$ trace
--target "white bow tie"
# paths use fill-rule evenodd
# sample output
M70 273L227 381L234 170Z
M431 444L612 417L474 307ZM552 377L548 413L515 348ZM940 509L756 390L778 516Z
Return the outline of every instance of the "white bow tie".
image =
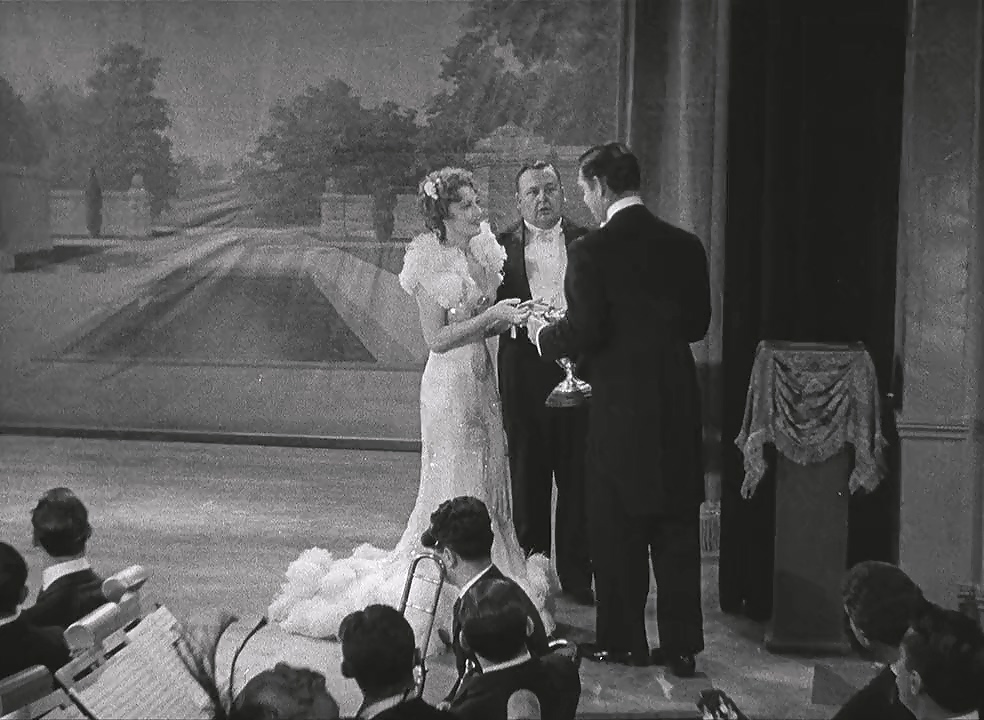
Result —
M561 236L561 229L559 225L548 229L542 229L530 226L528 230L530 234L530 240L535 242L538 241L555 241Z

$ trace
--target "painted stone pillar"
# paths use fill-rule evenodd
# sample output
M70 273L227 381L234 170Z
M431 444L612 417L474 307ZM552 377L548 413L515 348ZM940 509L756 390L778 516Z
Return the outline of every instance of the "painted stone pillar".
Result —
M962 594L970 607L979 598L982 578L982 412L982 325L984 321L982 207L980 182L984 120L981 104L984 0L910 0L910 23L907 46L900 207L897 298L897 362L902 371L896 399L901 455L900 563L932 600L955 608Z

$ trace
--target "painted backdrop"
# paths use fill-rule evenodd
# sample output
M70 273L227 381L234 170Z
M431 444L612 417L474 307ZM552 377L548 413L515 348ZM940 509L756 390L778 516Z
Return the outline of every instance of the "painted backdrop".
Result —
M610 1L457 2L96 2L5 2L0 5L0 211L6 273L0 275L2 346L0 418L4 424L193 430L416 439L418 430L416 391L425 354L414 306L396 280L407 240L420 230L413 192L422 173L447 163L475 168L497 226L516 218L510 178L521 161L539 155L557 160L568 184L568 214L588 221L570 170L578 150L615 137L621 2Z

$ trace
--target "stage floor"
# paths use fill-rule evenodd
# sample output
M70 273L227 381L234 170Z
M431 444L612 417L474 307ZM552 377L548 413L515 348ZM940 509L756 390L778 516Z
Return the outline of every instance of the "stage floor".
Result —
M31 566L32 598L39 586L41 557L31 546L29 513L40 494L50 487L67 486L76 491L89 507L94 532L89 553L96 569L106 574L136 562L151 570L147 597L196 622L204 622L226 609L243 618L223 644L221 660L260 616L279 587L285 567L303 549L316 544L344 555L362 541L392 547L401 533L415 497L420 455L412 453L24 437L0 435L0 537L21 549ZM763 625L721 614L717 604L717 563L708 560L704 567L705 652L698 659L698 677L683 681L659 668L615 668L588 663L583 664L580 713L677 717L690 715L700 690L713 685L726 691L751 718L830 718L847 695L875 673L871 664L855 658L797 658L772 655L762 647ZM360 699L356 684L340 677L338 645L288 635L275 628L264 629L250 642L238 663L237 683L280 660L309 666L323 672L344 713L353 713ZM574 641L592 639L593 612L560 601L557 618ZM427 696L442 698L451 681L450 658L443 656L431 662ZM657 640L654 613L649 626L651 642Z

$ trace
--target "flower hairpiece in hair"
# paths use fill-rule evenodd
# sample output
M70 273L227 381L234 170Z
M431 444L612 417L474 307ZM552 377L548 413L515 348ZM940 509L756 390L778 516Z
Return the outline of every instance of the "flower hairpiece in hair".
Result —
M432 179L427 179L423 185L423 191L426 196L432 199L437 200L439 196L437 182Z

